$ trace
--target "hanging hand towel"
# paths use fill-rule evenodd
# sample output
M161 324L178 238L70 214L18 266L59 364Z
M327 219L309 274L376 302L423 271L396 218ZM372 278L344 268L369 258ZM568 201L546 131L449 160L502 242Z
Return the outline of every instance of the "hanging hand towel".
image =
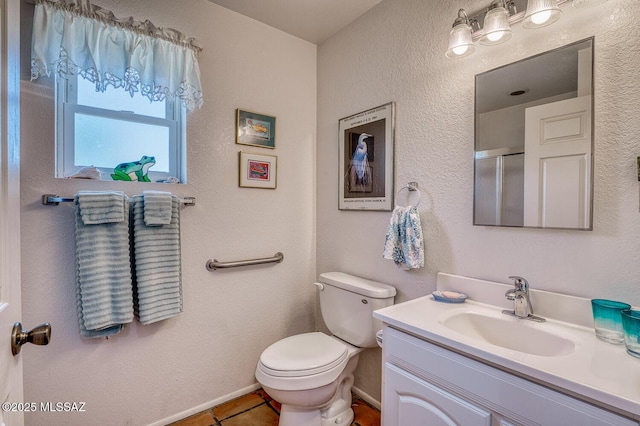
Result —
M149 226L145 222L146 199L144 195L137 195L131 198L131 220L133 224L134 280L134 312L139 321L143 324L148 324L173 317L182 311L181 260L179 214L180 203L177 197L171 195L171 203L168 207L169 211L170 224ZM158 215L166 215L168 212L157 212Z
M420 218L417 208L413 206L404 207L400 206L396 206L393 212L388 226L383 254L383 258L393 260L397 266L406 269L412 269L419 268L424 266L424 244Z
M133 321L133 301L129 245L129 203L126 195L121 192L100 192L80 191L75 195L76 253L76 289L78 313L81 336L87 338L108 336L120 332L124 325Z
M144 209L144 219L145 225L150 226L167 225L171 223L172 215L172 194L168 192L158 191L143 191Z
M82 220L84 225L120 222L124 221L123 220L124 205L125 199L122 192L101 192L81 191L76 195L83 195L76 198Z

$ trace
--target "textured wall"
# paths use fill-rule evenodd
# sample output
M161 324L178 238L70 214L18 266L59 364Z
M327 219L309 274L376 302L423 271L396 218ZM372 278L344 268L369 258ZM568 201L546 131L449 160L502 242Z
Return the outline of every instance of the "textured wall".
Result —
M494 47L480 46L474 55L454 61L444 58L450 29L460 7L472 12L478 11L478 1L430 2L422 0L385 0L346 29L318 47L317 220L317 273L338 270L393 284L398 288L398 302L430 293L435 288L436 272L441 271L502 282L511 274L524 275L535 288L588 297L609 297L640 305L640 214L635 161L640 152L640 92L636 89L640 64L639 1L610 0L597 8L577 9L565 3L561 20L551 26L531 31L515 24L511 41ZM595 156L594 231L576 231L472 227L474 75L589 36L595 36ZM389 212L338 211L337 127L338 119L391 101L396 102L395 191L410 181L418 181L423 196L419 209L426 239L426 268L411 272L399 271L392 262L381 258ZM380 350L363 353L355 384L376 398L380 396Z
M49 347L26 347L21 354L24 360L25 401L86 401L86 414L27 414L27 425L140 425L152 423L226 396L255 383L254 372L261 351L272 342L292 334L315 329L315 295L312 284L315 274L315 228L316 46L202 0L174 1L170 0L136 1L102 0L98 3L121 17L147 18L159 26L173 27L199 39L205 50L199 56L205 100L203 108L188 115L188 185L175 186L54 179L54 112L53 87L50 81L28 82L28 68L22 83L22 214L23 323L27 328L48 320L54 327ZM134 195L145 189L169 190L179 195L197 197L197 206L182 208L182 233L184 312L175 318L149 326L130 325L119 335L108 340L83 340L79 336L75 303L73 206L68 203L52 208L39 204L43 192L69 196L81 189L118 189ZM277 116L276 150L235 145L235 109L239 107ZM274 190L238 188L238 150L247 151L278 155L278 188ZM286 255L283 264L213 272L205 271L205 261L212 257L225 261L269 256L280 250ZM28 63L30 32L25 26L23 53ZM28 23L34 7L23 2L24 23Z

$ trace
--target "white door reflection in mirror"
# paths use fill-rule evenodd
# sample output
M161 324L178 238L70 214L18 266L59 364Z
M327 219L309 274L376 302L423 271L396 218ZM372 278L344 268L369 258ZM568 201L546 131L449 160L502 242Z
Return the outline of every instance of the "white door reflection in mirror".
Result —
M590 189L591 139L591 96L585 96L529 108L525 111L525 150L524 189L524 226L556 228L589 228L591 199Z

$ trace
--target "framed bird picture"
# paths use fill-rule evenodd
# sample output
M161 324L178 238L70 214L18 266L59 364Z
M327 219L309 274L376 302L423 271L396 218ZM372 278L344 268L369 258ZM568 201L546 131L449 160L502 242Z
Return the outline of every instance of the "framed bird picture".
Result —
M393 207L394 145L395 121L395 106L392 102L339 120L339 210L360 210L391 211Z

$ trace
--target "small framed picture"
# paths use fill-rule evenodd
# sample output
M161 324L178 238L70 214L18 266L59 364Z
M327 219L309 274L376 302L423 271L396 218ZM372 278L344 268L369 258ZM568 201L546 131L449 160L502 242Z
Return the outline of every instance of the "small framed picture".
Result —
M277 181L277 156L273 155L269 155L250 153L240 151L239 155L240 159L239 168L239 187L246 187L261 188L272 189L276 189Z
M237 128L236 143L238 144L255 146L274 149L275 147L275 132L276 118L267 115L246 111L241 109L237 109Z

